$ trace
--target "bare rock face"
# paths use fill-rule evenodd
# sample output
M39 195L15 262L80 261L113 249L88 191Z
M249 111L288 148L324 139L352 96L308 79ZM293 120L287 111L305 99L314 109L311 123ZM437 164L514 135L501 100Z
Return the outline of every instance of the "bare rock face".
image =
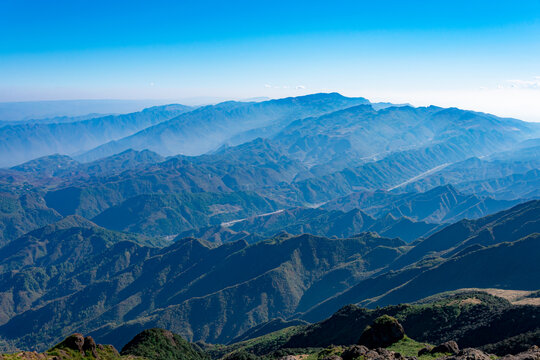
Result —
M359 345L364 345L371 349L387 347L402 339L405 335L405 332L402 325L394 318L387 315L383 315L375 320L372 325L367 328L362 334L358 342Z
M458 344L454 341L450 341L443 343L433 348L431 351L432 354L439 353L443 353L458 354L459 352L459 348Z

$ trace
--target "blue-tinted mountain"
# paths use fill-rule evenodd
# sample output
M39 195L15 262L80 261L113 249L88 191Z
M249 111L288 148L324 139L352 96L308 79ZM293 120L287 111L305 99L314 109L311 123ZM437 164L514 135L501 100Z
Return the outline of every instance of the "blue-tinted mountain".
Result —
M335 210L330 211L318 208L291 208L238 220L227 224L223 224L191 230L180 233L178 237L195 237L218 243L233 241L243 237L249 242L254 242L266 237L270 237L281 232L297 235L308 233L328 237L347 238L363 232L375 232L382 236L392 238L400 238L408 243L420 237L428 235L440 225L423 222L417 222L409 218L397 218L391 215L377 220L357 209L353 209L346 212Z
M322 319L346 304L361 303L372 306L414 301L439 292L473 287L534 290L538 283L538 251L540 227L540 201L531 201L477 220L464 220L448 226L425 239L419 241L390 265L387 270L360 282L343 293L331 298L309 310L304 316L307 320Z
M138 150L147 149L154 151L162 155L198 155L216 149L226 143L228 139L240 133L276 124L285 124L297 119L331 112L355 105L370 103L365 98L348 98L336 93L329 94L315 94L293 98L289 98L259 102L228 102L200 108L139 132L123 139L108 143L85 154L85 159L92 159L120 152L130 148ZM245 137L243 141L250 141L260 135L254 134L250 137Z
M45 124L34 123L4 126L0 128L0 137L3 141L0 145L0 151L2 155L0 163L2 167L15 165L35 158L56 153L65 154L79 153L95 147L112 140L127 136L148 127L177 116L182 113L192 110L191 107L180 105L168 105L145 109L139 112L123 115L113 115L89 119L82 121Z
M360 209L368 214L377 218L389 214L395 217L408 217L418 221L424 221L433 223L454 222L465 218L472 219L481 217L509 208L518 202L510 201L496 200L490 197L483 197L471 194L465 194L458 191L451 185L437 187L422 193L410 193L398 194L381 190L375 191L356 192L329 202L323 205L323 208L347 211L354 209Z
M0 192L0 247L13 240L30 231L54 222L61 219L61 215L54 210L47 207L45 201L39 194L30 191L23 194L17 194L9 192Z
M203 193L165 194L154 194L138 195L130 198L118 205L110 207L92 219L96 224L110 229L150 235L175 235L190 229L219 224L223 222L248 217L255 214L267 213L276 210L276 203L261 197L254 193L239 192L213 193Z

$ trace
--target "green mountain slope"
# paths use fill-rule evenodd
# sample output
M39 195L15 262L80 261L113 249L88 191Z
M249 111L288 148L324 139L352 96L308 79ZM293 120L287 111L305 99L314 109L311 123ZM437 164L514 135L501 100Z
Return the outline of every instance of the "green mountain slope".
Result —
M336 211L329 211L318 208L293 208L256 216L226 224L186 231L179 234L179 237L186 237L190 236L220 243L234 240L240 237L252 236L247 240L253 242L265 237L270 237L280 232L284 232L296 235L307 233L323 236L343 238L370 231L376 232L384 237L398 237L405 241L410 242L435 230L439 225L419 222L406 218L396 218L390 215L382 219L376 220L356 208L348 212Z
M380 190L375 192L357 192L335 200L323 205L324 209L334 209L347 211L354 208L358 208L370 215L378 218L389 213L395 217L408 217L418 221L425 221L433 223L454 222L465 218L472 219L481 217L509 208L517 203L516 201L502 201L459 192L451 185L437 187L422 193L411 193L397 194Z
M174 235L192 228L205 226L243 218L256 214L271 212L275 210L277 205L272 201L263 198L253 193L240 192L226 193L210 193L206 192L193 194L188 193L175 195L156 194L135 196L116 206L112 206L92 219L99 225L110 229L152 235Z
M36 295L28 306L15 314L5 313L9 319L0 329L0 337L21 345L40 347L75 329L85 329L100 341L121 345L144 328L159 326L170 329L190 339L212 341L227 341L253 326L279 316L287 317L344 289L374 270L383 266L400 254L404 242L365 235L349 239L331 239L304 235L296 237L276 238L249 246L245 243L237 242L214 247L197 240L186 239L161 250L142 247L123 241L96 253L86 254L86 259L59 273L59 284ZM34 271L43 271L39 266Z
M352 303L361 303L372 306L413 301L438 292L458 289L464 287L496 287L519 289L529 289L538 283L538 253L536 249L539 243L537 234L539 227L540 201L531 201L501 212L476 220L464 220L443 229L423 240L417 242L405 253L392 262L385 271L362 281L344 292L317 305L302 315L307 320L316 321L328 316L342 306Z

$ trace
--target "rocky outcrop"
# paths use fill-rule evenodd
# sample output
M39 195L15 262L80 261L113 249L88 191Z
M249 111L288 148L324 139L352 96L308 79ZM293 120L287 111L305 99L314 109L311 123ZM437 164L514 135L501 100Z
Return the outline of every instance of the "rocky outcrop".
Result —
M507 355L501 358L500 360L540 360L540 347L538 346L534 346L525 352L520 353L516 355Z
M426 345L426 346L418 351L418 356L426 355L427 354L431 353L433 346L429 345Z
M443 343L435 347L430 351L432 354L441 353L454 354L458 354L459 352L459 348L458 344L454 341L450 341Z
M342 354L341 356L343 360L353 360L358 358L361 356L365 355L369 350L366 346L360 345L353 345L345 350Z
M460 351L456 354L452 356L448 356L443 359L450 360L492 360L492 358L487 354L477 349L471 348L467 348Z
M366 346L371 349L387 347L400 340L406 335L402 325L394 318L387 315L383 315L375 320L371 326L368 326L359 339L358 344Z
M82 347L83 353L90 352L97 360L98 356L97 351L97 346L94 340L91 336L88 336L84 338L84 342Z
M56 346L54 347L57 348L66 348L77 351L82 355L84 355L84 351L83 348L85 341L85 339L83 335L78 333L76 333L69 336L62 342Z
M54 349L70 349L78 352L83 356L91 354L94 358L99 359L99 356L97 350L97 345L91 336L84 337L82 334L76 333L69 336L63 341L54 347Z

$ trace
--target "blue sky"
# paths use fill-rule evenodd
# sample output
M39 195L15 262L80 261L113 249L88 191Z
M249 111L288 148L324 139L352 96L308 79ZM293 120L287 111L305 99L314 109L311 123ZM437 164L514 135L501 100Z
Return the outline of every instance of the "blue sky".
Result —
M349 96L362 96L379 101L409 102L415 105L457 106L540 122L540 1L303 1L164 1L2 0L0 6L0 101L67 99L159 99L197 102L203 98L218 99L292 96L323 91L337 91Z

